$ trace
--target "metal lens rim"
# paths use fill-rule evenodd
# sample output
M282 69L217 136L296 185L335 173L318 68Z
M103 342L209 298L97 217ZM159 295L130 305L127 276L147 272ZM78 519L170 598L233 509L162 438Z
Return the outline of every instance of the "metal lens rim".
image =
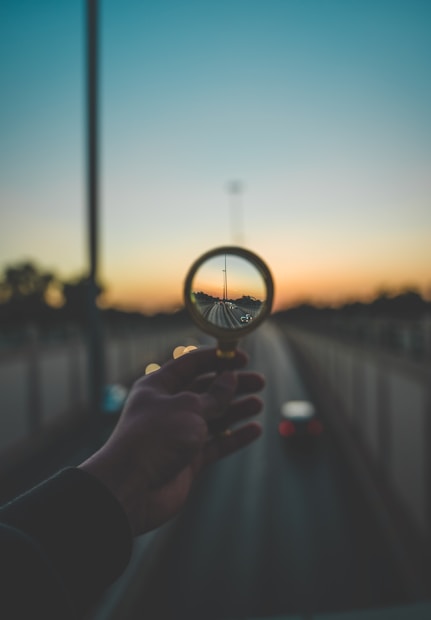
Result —
M238 339L256 329L271 312L274 294L274 287L272 275L267 265L258 255L251 251L239 246L220 246L209 251L200 256L191 266L186 276L184 284L184 298L185 306L196 324L205 332L219 339L219 341ZM266 297L265 306L260 314L250 323L242 327L236 328L225 328L217 326L204 319L201 314L197 311L196 304L191 300L192 285L194 277L201 266L208 260L221 254L232 254L246 260L255 266L262 277L266 288Z

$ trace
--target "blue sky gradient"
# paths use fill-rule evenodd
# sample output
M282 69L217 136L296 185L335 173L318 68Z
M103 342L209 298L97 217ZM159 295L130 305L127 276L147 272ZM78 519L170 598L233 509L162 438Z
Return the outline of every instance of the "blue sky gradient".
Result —
M106 0L101 3L101 269L111 303L152 310L180 303L182 280L189 264L208 248L234 241L226 182L238 178L244 182L244 193L234 208L242 211L244 243L266 259L274 273L278 306L307 298L331 303L374 294L380 287L396 288L412 285L431 291L431 3L420 0L280 0L158 1ZM0 10L1 74L4 96L0 105L0 203L1 207L0 266L29 256L66 277L86 269L85 203L85 55L84 2L6 0Z

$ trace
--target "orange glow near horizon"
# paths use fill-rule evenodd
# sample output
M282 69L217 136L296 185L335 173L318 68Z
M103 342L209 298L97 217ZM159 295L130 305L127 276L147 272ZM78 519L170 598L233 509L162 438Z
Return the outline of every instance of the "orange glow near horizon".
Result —
M263 235L251 249L264 259L273 274L275 292L273 310L277 311L306 301L319 305L338 305L353 301L369 301L383 291L396 294L408 288L418 290L427 299L431 297L431 248L425 230L414 239L404 239L401 234L394 238L373 230L365 237L348 237L334 232L322 239L318 232L313 229L306 235L292 234L288 241L283 241L281 232L276 231L271 239ZM176 246L174 253L166 252L157 254L157 259L149 260L150 253L124 252L118 256L112 253L107 256L102 280L106 289L101 305L150 314L175 311L183 307L183 285L188 269L198 254L186 244ZM223 289L223 265L216 265L216 296L220 295ZM229 292L235 293L230 287L234 281L229 277ZM247 285L251 287L256 281L252 278Z
M411 277L408 272L385 273L377 268L373 270L352 270L340 268L338 272L326 272L322 269L313 274L306 270L294 274L274 274L275 294L273 310L277 311L304 302L314 303L318 305L339 305L352 301L368 301L376 297L380 292L385 291L394 295L408 288L419 290L425 298L431 298L431 277L429 272L424 268L416 273L416 277ZM176 278L173 273L171 278L162 281L134 282L132 278L108 281L101 305L105 307L111 306L131 311L137 311L152 315L158 312L173 312L183 307L182 278Z
M192 292L203 292L216 298L222 298L226 295L226 299L237 299L247 295L262 300L265 298L266 293L264 280L254 265L243 258L233 255L228 255L220 254L205 262L197 271L193 280L192 287Z

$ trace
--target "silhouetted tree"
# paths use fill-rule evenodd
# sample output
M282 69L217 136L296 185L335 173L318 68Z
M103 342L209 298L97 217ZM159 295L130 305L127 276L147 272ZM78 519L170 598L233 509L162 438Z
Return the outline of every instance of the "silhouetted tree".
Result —
M391 316L405 320L417 320L424 316L426 313L430 311L430 304L422 298L422 297L416 290L407 290L404 292L391 298Z
M219 297L215 297L201 291L199 292L195 292L194 295L196 299L197 300L203 302L212 302L216 301L220 299Z
M63 295L64 299L63 314L66 320L79 323L81 325L85 323L88 315L89 301L89 279L84 276L69 281L63 282ZM97 298L104 290L102 286L97 286Z
M339 317L347 320L360 318L365 319L390 319L414 321L431 314L431 303L422 297L420 293L413 289L408 289L397 295L382 290L378 296L369 302L353 301L342 305L336 308L324 307L319 307L309 303L303 303L283 311L277 313L276 318L289 320L310 322L316 320L320 321Z
M14 266L6 267L0 285L3 295L7 300L36 299L41 302L45 302L45 296L49 286L54 280L54 276L51 272L42 273L32 262L25 262Z
M32 262L27 261L6 267L0 280L0 315L3 321L17 323L32 321L38 322L46 320L51 310L47 301L47 294L50 287L60 285L53 273L43 271Z

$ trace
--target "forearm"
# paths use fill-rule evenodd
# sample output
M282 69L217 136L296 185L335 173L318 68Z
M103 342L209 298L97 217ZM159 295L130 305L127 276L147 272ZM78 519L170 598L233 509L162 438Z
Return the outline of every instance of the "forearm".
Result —
M32 578L41 581L40 588L45 588L47 596L64 598L65 607L73 604L79 612L85 609L121 574L128 562L131 551L132 539L128 521L119 503L103 485L89 474L73 467L63 471L0 509L0 521L3 525L3 535L10 543L11 557L20 556L33 564L33 570L16 571L16 579L20 579L16 585L23 598L27 591L33 591ZM35 608L33 614L39 616Z

